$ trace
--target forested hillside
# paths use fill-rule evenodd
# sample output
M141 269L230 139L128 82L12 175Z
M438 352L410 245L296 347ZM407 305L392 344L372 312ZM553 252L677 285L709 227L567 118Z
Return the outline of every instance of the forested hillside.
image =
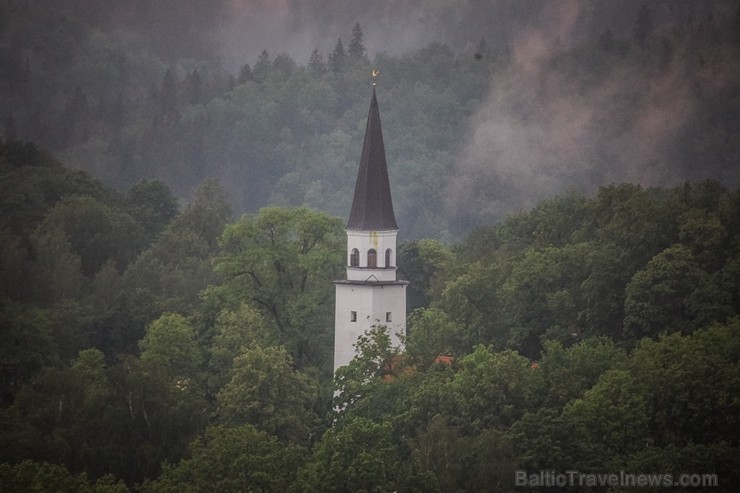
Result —
M472 229L571 188L592 192L602 185L624 181L650 186L674 186L685 180L715 179L732 187L740 183L737 164L739 152L740 11L733 2L672 1L641 7L639 2L549 2L527 1L472 2L379 2L370 10L363 2L308 2L290 7L282 2L231 1L201 2L118 2L113 6L90 0L0 1L0 121L5 139L32 141L50 149L72 167L85 170L105 184L123 192L143 179L163 179L179 199L189 202L196 186L206 178L215 178L229 194L233 211L253 213L267 205L309 206L339 217L348 209L369 97L371 68L379 69L379 99L401 238L455 240Z
M732 0L612 1L469 0L347 1L174 0L0 0L0 491L123 492L544 491L533 485L515 487L516 472L715 474L721 491L734 492L740 479L740 11ZM345 231L371 91L371 69L378 69L377 90L400 240L397 262L408 287L408 328L404 348L392 348L386 327L378 326L358 340L358 358L332 376L334 280L344 277ZM632 491L588 483L571 491Z
M449 247L433 239L403 243L397 261L411 283L408 339L403 351L394 350L382 325L358 341L359 356L332 381L333 280L342 276L345 235L342 220L310 209L269 207L234 220L223 191L211 180L199 185L190 204L181 209L163 181L141 181L122 194L108 189L82 172L69 170L34 145L12 142L0 145L1 325L0 490L5 491L227 491L523 491L513 485L515 470L718 474L720 491L732 491L738 480L738 392L740 373L740 192L710 181L663 189L624 184L605 187L593 195L564 194L492 225L478 228L460 243Z

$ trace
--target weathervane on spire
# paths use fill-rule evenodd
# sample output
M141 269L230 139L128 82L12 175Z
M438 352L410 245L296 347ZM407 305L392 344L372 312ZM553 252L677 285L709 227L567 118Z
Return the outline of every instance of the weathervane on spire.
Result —
M373 68L371 73L372 75L372 85L375 86L377 77L380 73L380 71Z

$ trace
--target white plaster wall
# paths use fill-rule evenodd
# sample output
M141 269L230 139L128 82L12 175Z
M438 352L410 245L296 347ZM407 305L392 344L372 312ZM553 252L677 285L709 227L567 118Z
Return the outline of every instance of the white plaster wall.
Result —
M397 334L405 335L406 321L406 283L383 285L336 284L335 325L334 370L349 363L355 355L355 344L359 336L374 325L385 325L389 327L392 339L392 344L396 347L400 346L400 340ZM351 311L357 311L357 322L351 322ZM392 312L392 322L386 322L386 312Z

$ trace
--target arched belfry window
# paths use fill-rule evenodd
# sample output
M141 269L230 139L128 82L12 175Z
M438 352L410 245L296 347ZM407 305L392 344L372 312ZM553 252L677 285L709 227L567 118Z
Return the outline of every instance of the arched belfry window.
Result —
M390 248L385 251L385 267L388 268L392 266L391 259L392 261L392 251Z
M370 249L369 251L368 249L367 260L367 267L372 268L377 268L377 254L376 250L372 249Z
M351 251L350 258L350 266L357 267L359 266L360 257L359 250L355 248Z

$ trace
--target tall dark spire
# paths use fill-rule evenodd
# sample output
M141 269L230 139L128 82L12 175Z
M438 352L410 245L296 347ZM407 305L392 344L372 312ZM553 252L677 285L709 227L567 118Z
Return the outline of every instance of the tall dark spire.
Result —
M369 231L398 230L393 209L379 112L374 85L373 90L355 190L352 207L346 229Z

